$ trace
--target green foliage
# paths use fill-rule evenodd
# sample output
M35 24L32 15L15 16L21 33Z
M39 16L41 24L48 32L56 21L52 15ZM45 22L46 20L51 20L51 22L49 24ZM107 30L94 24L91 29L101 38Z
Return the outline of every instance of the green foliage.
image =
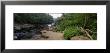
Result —
M92 36L94 40L97 40L97 35L96 37L97 33L93 33Z
M68 27L70 28L66 28L64 31L64 38L68 40L69 39L74 36L79 35L83 34L82 33L78 27Z
M79 35L80 34L80 30L78 28L72 27L68 27L70 28L66 28L64 31L64 38L67 39L67 40L76 35Z

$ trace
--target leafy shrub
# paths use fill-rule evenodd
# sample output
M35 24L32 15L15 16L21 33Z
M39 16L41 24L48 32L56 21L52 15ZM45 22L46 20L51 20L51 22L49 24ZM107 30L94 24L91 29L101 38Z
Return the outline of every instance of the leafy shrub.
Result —
M82 33L78 27L69 27L65 29L64 32L64 38L67 40L69 40L71 37L82 34Z

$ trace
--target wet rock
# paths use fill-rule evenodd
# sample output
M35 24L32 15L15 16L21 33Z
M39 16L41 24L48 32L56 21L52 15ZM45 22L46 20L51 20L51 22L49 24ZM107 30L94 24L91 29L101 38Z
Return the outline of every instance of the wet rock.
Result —
M38 38L36 39L40 38L42 33L40 29L35 28L35 26L30 24L15 24L14 27L14 39L18 40L25 39L29 39L33 37L33 36L37 36Z
M46 39L50 37L49 36L43 35L41 35L41 37L46 38Z
M14 33L14 39L19 40L24 36L25 36L25 33L21 32L17 32L19 33Z

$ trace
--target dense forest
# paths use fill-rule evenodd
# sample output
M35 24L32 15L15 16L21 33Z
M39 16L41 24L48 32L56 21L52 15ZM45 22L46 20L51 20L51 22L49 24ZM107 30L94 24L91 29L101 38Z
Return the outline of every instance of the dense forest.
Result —
M29 23L27 24L51 24L53 21L52 15L51 17L49 14L41 13L16 13L18 14L14 14L14 22L16 23L25 24Z
M13 36L17 36L16 39L18 39L18 36L20 40L22 38L23 39L27 38L25 39L29 38L27 39L34 37L34 38L38 36L33 36L36 34L38 35L40 33L41 36L39 37L43 37L46 35L43 33L48 33L49 35L53 33L55 34L50 36L59 36L61 36L57 34L62 34L63 38L63 39L68 40L72 40L72 37L73 39L74 40L73 36L74 37L78 36L88 37L88 40L96 40L97 38L97 14L95 13L62 13L62 16L55 19L50 15L48 14L50 13L14 13L14 33L15 35ZM33 31L35 33L30 35L28 34L32 33L29 31ZM29 29L25 27L30 26L31 26ZM51 25L51 27L49 28L48 24L49 25ZM41 31L46 30L46 32L43 32ZM24 35L23 35L24 33L28 33ZM47 37L45 38L49 38L49 36ZM52 28L51 30L48 29ZM25 26L24 28L22 27ZM80 38L82 37L78 37ZM51 37L50 39L52 39ZM19 28L21 29L18 29ZM29 32L26 32L27 31ZM21 35L18 35L19 34ZM15 40L15 37L14 38ZM56 39L57 41L57 38Z
M64 33L64 37L65 39L69 39L74 36L86 35L91 39L97 39L97 35L96 37L97 33L97 14L95 13L64 13L63 16L61 16L58 20L57 18L56 25L56 29L54 30L59 31Z

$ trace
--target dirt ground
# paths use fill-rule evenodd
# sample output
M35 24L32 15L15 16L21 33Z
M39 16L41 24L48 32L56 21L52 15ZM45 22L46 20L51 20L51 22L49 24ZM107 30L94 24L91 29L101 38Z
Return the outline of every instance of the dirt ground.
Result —
M64 39L63 34L63 33L56 32L43 30L44 31L41 31L43 36L47 36L48 37L47 40L63 40Z
M56 32L44 30L40 31L42 32L42 35L35 35L30 39L35 40L37 39L38 40L64 40L63 33Z
M37 34L32 37L31 40L64 40L63 33L50 31L44 30L40 31L42 32L42 36L41 34ZM88 37L84 36L75 36L70 39L72 40L90 40Z

